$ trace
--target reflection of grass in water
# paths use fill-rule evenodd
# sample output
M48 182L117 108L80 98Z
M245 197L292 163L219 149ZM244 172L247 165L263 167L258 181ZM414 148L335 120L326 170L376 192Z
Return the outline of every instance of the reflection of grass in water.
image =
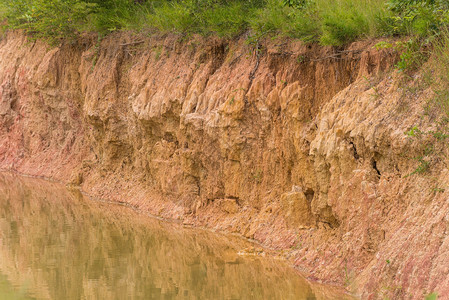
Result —
M0 299L5 300L27 300L36 299L31 297L27 296L27 292L29 288L29 283L25 282L19 289L15 289L8 280L7 277L0 273Z

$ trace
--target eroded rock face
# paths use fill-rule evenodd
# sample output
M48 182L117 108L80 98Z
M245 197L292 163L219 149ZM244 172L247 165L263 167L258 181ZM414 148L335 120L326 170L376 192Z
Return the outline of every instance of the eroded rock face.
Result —
M145 211L165 217L180 219L185 223L238 233L274 248L287 249L299 268L312 278L343 285L366 298L401 297L421 299L423 294L434 291L449 297L447 219L447 190L436 193L433 187L449 187L449 177L442 161L427 176L408 176L416 167L417 145L403 133L416 124L424 130L433 127L429 116L423 116L423 104L427 98L426 92L413 100L402 92L390 70L396 58L393 53L372 49L373 42L356 43L341 52L290 41L266 41L259 53L241 41L228 42L196 38L186 41L174 36L145 38L123 34L107 37L98 48L88 36L75 44L52 49L40 42L29 42L19 33L9 33L0 41L0 167L32 175L48 177L77 185L90 194L116 201L124 201Z
M306 196L303 192L301 188L294 187L291 192L284 193L280 196L281 212L282 216L285 218L287 224L295 228L303 229L315 223L314 217L311 213L310 206L309 202Z

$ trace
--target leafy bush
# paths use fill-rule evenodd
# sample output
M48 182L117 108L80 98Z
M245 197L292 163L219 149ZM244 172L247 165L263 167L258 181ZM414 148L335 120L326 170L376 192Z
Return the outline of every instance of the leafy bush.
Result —
M71 38L75 36L78 31L85 27L88 17L96 7L95 3L90 3L80 0L54 0L50 1L42 0L3 0L7 8L5 14L11 27L23 29L37 38L41 38L48 39L52 41L59 38Z
M410 34L425 37L439 31L442 25L447 23L449 20L449 2L444 0L392 0L386 3L387 7L392 14L387 17L383 20L386 25L387 23L387 34L400 35Z
M405 42L399 42L395 48L401 52L400 59L397 65L398 69L405 71L416 69L427 61L432 52L433 44L441 38L441 30L448 26L449 22L449 2L445 0L390 0L386 5L390 14L386 15L379 19L379 23L383 25L382 28L384 35L403 36L410 36L409 40Z

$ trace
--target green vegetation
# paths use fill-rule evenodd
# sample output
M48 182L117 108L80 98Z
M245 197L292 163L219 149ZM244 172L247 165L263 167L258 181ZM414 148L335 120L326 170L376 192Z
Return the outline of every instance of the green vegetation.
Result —
M418 45L414 50L407 50L402 53L401 60L398 65L405 72L419 68L421 69L421 78L415 81L416 88L410 88L410 81L408 84L410 92L416 90L413 94L428 88L434 94L428 101L424 109L424 115L433 122L434 129L429 131L424 131L415 126L405 133L408 136L413 140L416 140L420 154L415 158L418 162L417 168L410 175L427 173L432 165L448 158L448 152L447 142L449 138L449 93L448 89L449 83L449 32L447 27L442 22L424 39L414 35L412 42ZM407 65L403 58L404 56L416 58Z
M442 160L445 155L445 151L447 148L447 140L449 137L449 130L447 118L443 118L441 121L435 122L436 130L430 131L422 131L416 126L415 126L405 133L408 137L417 142L417 149L419 156L412 158L418 162L416 169L406 176L406 177L417 174L424 174L430 171L430 167L435 163Z
M425 297L425 300L437 300L438 298L438 297L437 293L432 293L428 295Z
M308 1L301 1L299 5L291 5L291 1L286 1L268 0L265 6L257 11L255 19L248 21L253 32L258 33L273 32L284 36L288 36L300 39L307 42L311 41L315 42L319 42L324 45L341 45L363 37L380 35L381 31L376 20L382 17L386 10L385 1L379 0L342 0L328 1L324 0Z
M412 42L404 44L405 52L403 59L406 63L414 59L410 53L414 53L443 27L449 20L449 1L440 0L315 0L139 0L0 0L0 15L7 18L9 27L23 29L34 36L55 41L61 38L70 38L84 31L94 31L103 34L118 30L138 30L182 33L187 34L196 33L206 35L214 34L222 37L231 38L246 32L257 38L267 34L293 37L308 42L318 42L322 44L339 46L361 38L371 37L408 35L413 37Z
M433 54L429 62L429 68L428 73L431 75L427 77L434 79L429 82L433 89L435 96L432 100L431 105L435 106L445 114L444 119L441 121L446 124L449 123L449 92L448 88L449 84L449 32L445 30L439 39L433 43Z

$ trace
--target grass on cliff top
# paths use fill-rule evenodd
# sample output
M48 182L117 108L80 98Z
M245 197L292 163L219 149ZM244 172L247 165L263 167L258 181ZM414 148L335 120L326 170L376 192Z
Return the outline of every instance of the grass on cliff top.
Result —
M216 35L227 38L233 38L245 32L256 38L267 35L292 37L308 42L318 42L323 45L341 46L355 40L370 37L417 34L426 34L447 20L443 20L444 10L449 8L447 0L301 0L0 0L0 16L7 18L9 28L20 28L37 38L43 38L55 43L62 39L71 38L84 31L94 31L104 35L110 32L121 30L172 32L187 34L197 33L205 35Z

